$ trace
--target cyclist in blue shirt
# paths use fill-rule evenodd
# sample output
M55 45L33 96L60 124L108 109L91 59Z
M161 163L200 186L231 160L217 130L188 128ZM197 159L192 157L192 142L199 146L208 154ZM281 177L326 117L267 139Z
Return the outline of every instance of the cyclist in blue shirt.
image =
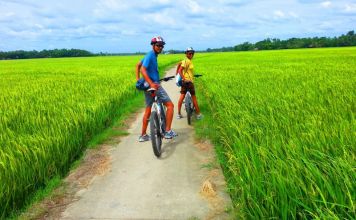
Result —
M159 37L155 37L151 40L152 50L146 54L144 58L136 65L136 78L139 79L140 70L142 75L151 88L157 89L156 95L167 108L166 117L166 132L164 137L167 139L170 139L178 135L171 129L171 126L173 117L174 105L168 95L159 82L159 76L157 58L158 54L162 52L165 42L162 37L157 36ZM145 92L145 97L146 107L145 112L143 118L143 123L141 132L141 136L139 138L140 142L148 141L149 137L146 132L151 112L151 107L154 100L152 96L147 92Z

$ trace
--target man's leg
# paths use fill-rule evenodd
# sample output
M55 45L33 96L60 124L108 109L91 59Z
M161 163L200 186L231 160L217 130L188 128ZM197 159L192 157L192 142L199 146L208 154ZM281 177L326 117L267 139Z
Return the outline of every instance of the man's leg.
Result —
M171 129L172 122L174 110L174 105L170 100L169 102L165 102L164 105L165 105L167 109L166 116L166 131L170 131Z
M196 96L194 95L192 95L193 104L196 110L196 114L199 115L200 114L200 110L198 105Z
M186 94L181 94L178 101L178 115L181 115L181 109L182 105L185 95Z
M160 86L157 92L158 97L161 101L166 107L167 108L166 117L166 131L165 138L170 139L176 136L177 136L177 134L171 130L172 121L173 117L174 109L174 105L165 90L161 87Z
M144 114L142 121L142 125L141 136L139 138L139 142L149 141L149 137L146 132L148 125L149 120L151 113L151 107L153 102L153 98L149 94L145 92L145 98L146 106Z
M142 129L141 134L142 136L146 134L146 132L150 116L151 112L151 107L146 107L145 112L143 118L142 125Z

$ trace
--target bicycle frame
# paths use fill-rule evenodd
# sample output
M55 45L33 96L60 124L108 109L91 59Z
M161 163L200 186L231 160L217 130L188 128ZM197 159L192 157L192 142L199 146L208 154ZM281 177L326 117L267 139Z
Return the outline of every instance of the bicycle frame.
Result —
M156 93L156 89L152 88L151 88L146 91L151 92L151 94L154 98L153 103L151 109L150 124L151 140L154 153L157 158L161 156L161 150L162 140L164 136L165 132L166 122L166 116L165 107L157 96ZM173 76L171 77L167 77L160 80L161 81L167 81L175 77Z
M189 125L191 124L191 120L193 112L195 111L195 107L193 103L192 97L190 91L190 89L188 89L185 95L184 101L185 103L185 108L187 115L187 120ZM203 75L197 74L193 75L196 77L200 77Z
M165 125L166 120L165 116L166 114L166 110L165 106L161 103L157 96L155 96L154 99L154 101L151 108L151 115L152 113L152 112L156 112L158 116L159 121L159 125L161 134L164 134L165 132Z

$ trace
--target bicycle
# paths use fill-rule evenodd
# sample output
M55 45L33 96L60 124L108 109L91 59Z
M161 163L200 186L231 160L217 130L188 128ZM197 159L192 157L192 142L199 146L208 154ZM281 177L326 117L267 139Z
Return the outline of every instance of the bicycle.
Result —
M191 125L191 119L192 115L195 110L195 107L194 107L190 91L190 89L188 89L186 93L184 101L185 105L185 109L187 114L187 119L188 125ZM199 74L195 74L194 77L200 77L203 76Z
M151 109L150 124L150 133L153 150L154 154L158 159L161 155L162 151L161 152L162 140L163 138L165 133L166 121L166 115L165 111L166 111L165 107L163 104L156 95L156 89L152 88L150 88L146 91L150 92L154 99ZM171 77L166 77L159 80L160 81L164 81L166 82L176 77L174 76L169 76Z

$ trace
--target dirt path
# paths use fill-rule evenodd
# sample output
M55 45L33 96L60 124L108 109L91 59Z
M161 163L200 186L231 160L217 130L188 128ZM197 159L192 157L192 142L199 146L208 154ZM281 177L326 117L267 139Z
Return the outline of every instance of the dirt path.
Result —
M225 183L219 167L215 163L214 152L210 144L195 141L192 127L187 125L186 117L180 120L176 119L176 105L179 93L174 80L162 84L169 94L175 105L175 114L172 128L180 135L172 140L164 140L162 158L158 159L154 156L150 142L140 143L137 140L140 133L143 110L137 116L129 129L129 135L121 139L119 144L106 147L109 156L102 171L97 172L98 175L87 183L77 192L73 193L72 201L60 215L60 219L230 219L224 210L231 205L230 197L225 193ZM174 75L174 69L170 69L166 75ZM80 177L74 172L69 178Z

